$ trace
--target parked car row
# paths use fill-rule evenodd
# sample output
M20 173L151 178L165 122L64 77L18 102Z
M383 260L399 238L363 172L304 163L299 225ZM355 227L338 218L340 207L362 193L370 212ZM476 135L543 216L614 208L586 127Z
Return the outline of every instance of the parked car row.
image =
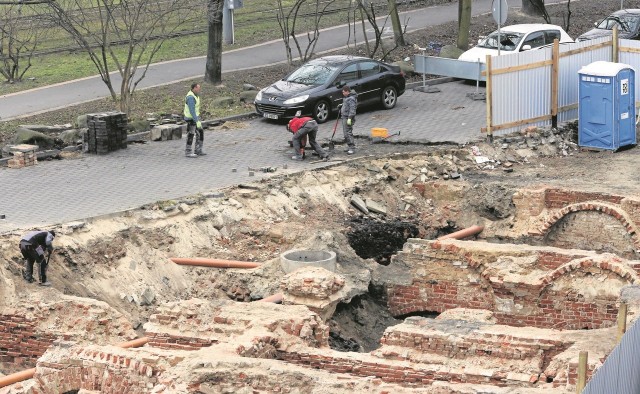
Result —
M496 31L479 40L478 45L463 53L459 58L460 60L485 63L487 55L497 56L499 47L501 55L541 48L552 44L556 38L561 44L575 41L559 26L548 24L518 24L501 28L500 32ZM640 9L623 9L615 12L595 24L595 28L579 36L576 40L577 42L589 40L612 35L613 28L618 27L618 37L628 39L640 39Z

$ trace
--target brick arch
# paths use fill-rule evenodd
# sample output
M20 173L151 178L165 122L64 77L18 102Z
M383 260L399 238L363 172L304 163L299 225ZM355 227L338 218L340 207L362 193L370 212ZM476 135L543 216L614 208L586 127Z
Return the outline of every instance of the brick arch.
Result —
M604 271L610 271L616 274L622 279L629 281L632 284L640 284L640 279L635 271L623 263L620 259L611 254L608 260L600 259L596 260L590 257L576 259L562 265L556 269L545 274L540 280L543 286L541 292L560 277L571 272L576 271L582 268L596 267Z
M588 201L579 203L572 204L560 209L544 222L540 228L540 234L547 234L554 225L568 214L583 211L595 211L607 214L618 220L623 226L631 237L634 245L636 249L640 249L640 239L638 236L637 226L635 224L629 217L625 211L618 207L600 202L596 201Z

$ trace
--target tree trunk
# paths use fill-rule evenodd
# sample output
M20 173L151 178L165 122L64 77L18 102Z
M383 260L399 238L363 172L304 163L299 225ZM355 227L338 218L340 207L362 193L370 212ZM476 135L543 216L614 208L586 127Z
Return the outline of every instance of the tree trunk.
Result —
M457 42L457 47L464 51L468 50L469 42L469 34L471 14L472 7L471 0L459 0L462 5L461 8L462 10L460 14L458 35Z
M527 15L538 16L543 16L545 8L544 0L522 0L522 12Z
M224 0L208 0L208 43L206 67L204 80L209 83L216 84L222 81L221 71L222 67L222 50L223 32L222 17L224 4Z
M401 24L398 13L396 4L396 0L388 0L389 11L394 33L395 42L397 46L404 46L405 44L404 37Z

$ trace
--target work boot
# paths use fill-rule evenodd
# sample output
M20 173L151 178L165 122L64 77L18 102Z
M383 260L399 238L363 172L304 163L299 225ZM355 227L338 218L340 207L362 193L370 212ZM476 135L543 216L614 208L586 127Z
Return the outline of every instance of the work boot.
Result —
M47 281L45 282L40 282L39 284L40 286L44 286L48 287L52 286L51 282Z
M189 158L197 158L198 156L198 155L194 153L193 153L186 154L186 157Z

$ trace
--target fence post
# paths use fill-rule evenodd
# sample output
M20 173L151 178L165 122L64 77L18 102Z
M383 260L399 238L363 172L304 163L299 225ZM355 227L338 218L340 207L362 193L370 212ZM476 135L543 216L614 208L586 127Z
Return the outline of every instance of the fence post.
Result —
M588 356L588 351L580 351L579 356L578 371L578 375L576 387L576 393L579 394L582 392L586 384L586 376Z
M552 64L551 87L551 111L552 127L557 129L558 102L559 71L559 63L560 59L559 52L559 39L554 39L552 50Z
M486 59L486 108L487 138L488 142L493 142L492 117L492 91L491 87L492 83L491 73L492 65L491 60L491 56L487 54Z
M623 336L626 331L627 315L627 304L625 303L621 303L619 309L618 308L617 323L617 343L621 340Z
M612 36L612 58L614 63L617 63L619 60L619 48L618 35L618 31L617 26L614 26Z

